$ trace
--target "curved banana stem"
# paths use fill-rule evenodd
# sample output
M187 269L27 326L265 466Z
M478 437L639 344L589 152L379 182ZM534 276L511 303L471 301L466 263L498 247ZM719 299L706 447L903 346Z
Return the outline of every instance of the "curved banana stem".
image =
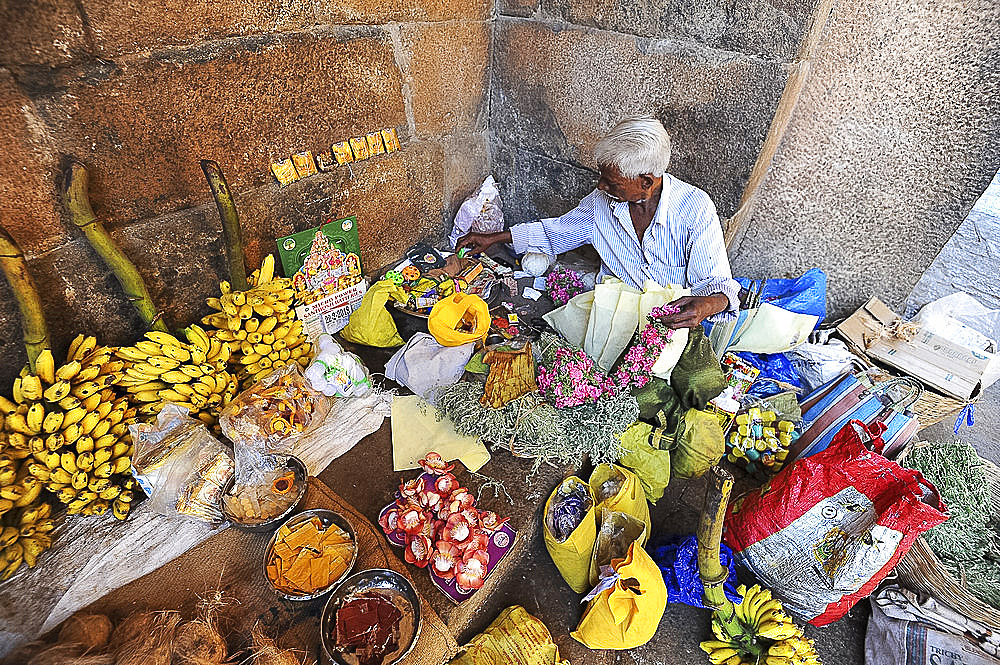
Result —
M200 164L206 177L218 208L225 242L230 284L234 291L244 291L248 289L242 233L238 215L230 189L218 163L212 160L201 160Z
M724 585L729 573L728 569L722 565L720 555L722 535L725 515L734 482L732 475L716 465L711 470L697 533L699 574L704 586L704 599L706 606L712 609L716 617L721 623L725 632L734 638L746 636L748 628L742 625L736 616L735 607L725 594ZM757 646L747 639L746 648L753 652L759 651Z
M86 168L80 162L72 161L67 167L64 174L63 196L64 202L73 223L82 230L88 242L114 274L121 285L126 295L136 308L142 318L152 329L167 332L168 328L154 304L143 279L133 262L128 258L99 221L93 211L89 199L87 184L88 180Z
M19 246L5 230L0 227L0 267L9 283L20 309L22 321L23 337L27 353L30 372L35 373L35 362L39 354L50 347L47 325L45 320L41 301L33 279L29 273L24 255Z

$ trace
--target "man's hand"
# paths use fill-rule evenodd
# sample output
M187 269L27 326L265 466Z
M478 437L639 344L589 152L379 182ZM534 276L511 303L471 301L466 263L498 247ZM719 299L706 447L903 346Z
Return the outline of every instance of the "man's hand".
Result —
M717 293L706 296L685 296L678 299L669 304L679 307L681 311L661 317L660 320L668 329L691 328L698 325L707 318L723 311L729 306L729 300L725 295Z
M475 233L470 233L459 240L456 246L456 251L465 247L469 248L472 254L484 253L488 248L497 243L502 242L511 243L511 234L509 230L491 234Z

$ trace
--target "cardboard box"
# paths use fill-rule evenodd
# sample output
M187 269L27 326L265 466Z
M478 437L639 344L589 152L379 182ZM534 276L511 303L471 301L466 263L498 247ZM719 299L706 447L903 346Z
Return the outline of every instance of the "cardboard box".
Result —
M874 297L838 326L837 330L854 352L894 368L919 380L937 392L961 400L967 400L979 394L981 379L991 360L987 355L964 347L932 333L918 329L911 340L889 335L888 328L900 318L881 301Z

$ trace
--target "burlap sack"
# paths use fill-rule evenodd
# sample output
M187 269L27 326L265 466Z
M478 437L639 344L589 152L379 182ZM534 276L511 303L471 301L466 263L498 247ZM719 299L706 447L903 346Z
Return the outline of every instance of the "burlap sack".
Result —
M216 535L159 569L105 596L83 612L104 612L116 622L133 612L162 609L180 609L185 619L192 618L197 597L219 591L230 603L220 613L220 632L227 636L231 654L246 647L251 628L260 621L266 635L276 639L281 648L297 650L297 654L319 662L319 620L327 596L311 601L287 601L278 597L269 586L262 567L263 553L271 533L251 533L232 528ZM391 568L413 582L408 567L392 554L389 544L379 529L316 478L310 478L310 485L302 509L322 508L336 511L346 517L356 529L359 552L354 572L372 568ZM417 644L403 663L415 665L437 665L457 653L458 646L452 634L426 600L421 596L421 626Z

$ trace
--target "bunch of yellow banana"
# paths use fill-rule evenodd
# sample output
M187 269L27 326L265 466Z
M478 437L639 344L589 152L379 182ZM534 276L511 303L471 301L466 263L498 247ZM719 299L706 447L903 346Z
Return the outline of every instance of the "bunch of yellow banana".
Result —
M126 400L117 396L113 387L125 363L112 359L112 349L98 345L95 338L80 334L70 345L65 363L56 369L52 351L44 349L36 359L34 375L25 367L13 385L14 402L0 396L0 411L4 412L4 427L7 444L4 454L21 462L13 480L17 488L0 488L0 496L14 501L14 507L30 507L44 489L50 491L74 513L102 514L116 502L114 513L122 520L130 508L127 500L115 501L132 481L130 473L131 446L128 425L135 419L136 411L129 408ZM6 465L0 475L0 482L9 477L11 467ZM21 492L20 498L15 500L18 488Z
M734 606L736 619L746 632L735 637L728 634L718 616L713 616L712 631L716 639L702 642L700 646L708 655L712 665L821 665L812 641L805 638L801 630L785 612L780 601L772 597L770 591L757 585L748 588L741 584L737 591L742 595L742 600Z
M125 363L119 383L127 392L128 401L137 407L139 416L147 421L153 419L167 402L188 408L194 416L211 426L216 426L220 410L231 401L237 390L237 381L227 370L231 354L230 345L217 338L210 339L206 332L195 324L186 329L187 342L183 342L172 334L156 331L147 332L144 339L132 346L119 348L115 354Z
M251 288L246 291L232 291L228 282L220 282L221 298L208 298L207 305L218 311L203 318L202 323L212 329L211 337L231 343L233 350L233 361L238 365L237 376L242 390L275 369L297 362L304 368L309 362L311 347L303 330L303 322L297 319L293 303L294 291L291 286L291 280L274 276L274 255L267 255L259 270L254 272L248 279Z
M51 505L40 501L34 505L25 507L10 512L0 520L0 581L8 579L24 562L29 568L36 565L38 555L51 546L51 533L56 526L51 517Z

